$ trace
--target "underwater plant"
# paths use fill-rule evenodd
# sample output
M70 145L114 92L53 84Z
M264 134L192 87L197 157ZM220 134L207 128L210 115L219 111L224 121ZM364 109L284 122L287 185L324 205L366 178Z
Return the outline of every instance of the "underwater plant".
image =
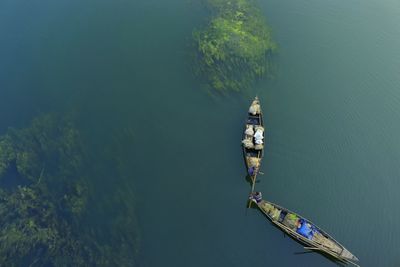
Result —
M211 17L205 28L193 31L193 36L198 52L196 58L196 72L207 80L207 83L213 88L221 91L230 90L238 91L251 85L256 79L261 77L267 73L268 65L268 55L276 49L276 45L272 39L270 30L266 24L265 20L260 11L252 0L207 0L206 4L211 13Z
M93 228L85 227L88 210L89 189L88 174L85 167L86 152L79 132L70 118L61 118L54 115L44 115L34 119L29 127L22 129L9 129L0 139L0 266L11 266L121 266L132 265L133 261L131 252L136 245L136 239L127 237L121 242L121 237L116 234L106 241L100 241ZM136 233L133 227L134 222L123 220L118 213L114 220L110 220L115 228L122 227L128 228L132 237Z

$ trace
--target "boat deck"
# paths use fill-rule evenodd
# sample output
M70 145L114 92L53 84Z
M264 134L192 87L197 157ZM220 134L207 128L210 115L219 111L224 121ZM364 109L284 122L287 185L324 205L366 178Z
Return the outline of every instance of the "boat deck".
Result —
M339 257L348 259L353 260L359 260L355 256L342 246L333 239L327 236L319 229L317 230L309 240L315 244L331 252ZM260 209L266 213L271 219L274 222L288 231L294 234L292 235L299 236L296 230L297 230L296 226L292 225L287 225L287 221L285 224L285 217L292 212L287 210L283 210L276 206L271 203L262 200L258 205ZM302 218L298 214L297 217ZM306 222L312 224L312 223L308 221Z
M343 249L335 242L330 239L327 238L320 233L315 233L312 239L312 240L330 250L340 255Z

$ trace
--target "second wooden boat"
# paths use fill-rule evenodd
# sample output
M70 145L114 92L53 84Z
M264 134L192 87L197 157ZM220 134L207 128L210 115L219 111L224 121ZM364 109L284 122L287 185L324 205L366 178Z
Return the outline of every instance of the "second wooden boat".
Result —
M282 230L300 242L306 245L305 249L313 250L324 253L343 263L350 263L357 266L358 258L355 256L337 241L316 225L302 216L278 205L262 199L262 195L261 192L255 192L250 195L250 201L256 203L259 209L267 216L269 220Z

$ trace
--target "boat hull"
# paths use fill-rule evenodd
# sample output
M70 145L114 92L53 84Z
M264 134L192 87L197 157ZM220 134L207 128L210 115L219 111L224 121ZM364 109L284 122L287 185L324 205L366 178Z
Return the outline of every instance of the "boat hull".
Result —
M329 235L323 230L307 219L300 215L278 205L268 201L262 200L258 202L253 199L254 202L257 203L258 208L263 212L272 223L296 240L306 246L305 248L323 253L339 261L346 263L350 263L355 264L359 259L352 254L342 245ZM316 228L318 232L326 238L326 240L330 242L330 246L326 246L315 241L307 238L304 236L293 230L282 222L279 218L275 218L263 208L264 202L280 210L286 214L294 214L299 218L310 224Z
M256 167L253 174L249 173L248 174L250 178L253 182L253 184L256 178L256 177L260 170L261 160L263 158L264 154L264 148L259 150L257 150L253 148L247 148L242 144L243 153L246 169L249 170L252 166L256 165ZM242 140L245 140L246 136L245 131L249 125L252 125L253 127L260 126L264 128L263 115L260 107L260 110L258 114L253 115L249 113L246 119L246 124L245 122L242 138ZM257 97L256 97L252 103L252 105L256 102L259 106L259 101Z

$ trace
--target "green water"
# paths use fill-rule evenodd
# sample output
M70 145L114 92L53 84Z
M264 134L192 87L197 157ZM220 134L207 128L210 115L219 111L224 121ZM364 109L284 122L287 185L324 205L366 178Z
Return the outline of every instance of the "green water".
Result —
M252 97L258 93L262 103L267 129L267 148L257 189L263 192L265 198L296 211L315 222L336 238L358 257L362 266L399 266L399 230L400 146L398 139L400 132L400 68L400 4L396 1L281 1L275 0L263 1L260 6L272 29L274 37L280 48L274 58L276 69L273 79L262 81L251 91L225 96L213 96L202 89L200 82L192 76L190 63L191 53L191 31L205 21L206 13L200 4L186 0L158 1L14 1L0 1L0 132L4 133L7 127L25 127L33 117L47 112L74 113L89 150L93 200L89 208L95 216L88 222L107 226L116 212L124 206L130 206L135 211L127 215L135 218L140 237L137 266L336 266L320 254L297 254L303 250L301 245L285 237L256 210L245 210L249 186L245 180L245 172L240 145L241 133L246 110ZM121 159L120 174L116 175L109 159ZM120 198L119 205L107 205L116 195ZM132 229L116 229L122 235ZM100 238L108 239L106 230Z

